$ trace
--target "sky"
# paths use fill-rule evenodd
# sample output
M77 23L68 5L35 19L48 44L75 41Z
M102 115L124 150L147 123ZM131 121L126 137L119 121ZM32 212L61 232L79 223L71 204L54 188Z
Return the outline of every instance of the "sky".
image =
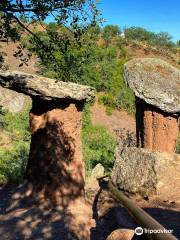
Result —
M143 27L150 31L157 32L163 31L168 33L172 36L174 41L180 40L180 0L101 0L98 4L98 9L100 9L103 17L106 21L105 24L112 24L119 25L123 29L126 25L126 27L133 26Z

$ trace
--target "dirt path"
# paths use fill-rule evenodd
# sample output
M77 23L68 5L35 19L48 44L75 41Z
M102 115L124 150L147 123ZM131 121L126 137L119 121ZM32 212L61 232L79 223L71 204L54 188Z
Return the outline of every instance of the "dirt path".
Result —
M93 124L99 124L105 126L111 133L115 134L117 131L124 130L135 133L136 126L135 122L135 118L127 113L128 112L115 110L112 113L112 115L107 115L106 110L105 112L105 107L101 105L96 102L91 109L91 119Z
M117 201L113 199L110 193L105 190L99 189L88 189L86 193L87 198L86 206L82 204L73 205L73 208L76 213L76 218L72 209L68 211L63 211L56 207L48 208L39 203L32 198L25 195L26 190L25 186L8 186L0 189L0 239L3 240L51 240L105 240L107 237L113 230L122 228L135 229L137 226L127 212ZM180 207L173 203L165 202L156 200L154 199L146 200L142 199L133 199L140 206L141 206L164 226L168 229L173 229L174 233L177 237L180 237ZM136 236L134 239L144 239Z

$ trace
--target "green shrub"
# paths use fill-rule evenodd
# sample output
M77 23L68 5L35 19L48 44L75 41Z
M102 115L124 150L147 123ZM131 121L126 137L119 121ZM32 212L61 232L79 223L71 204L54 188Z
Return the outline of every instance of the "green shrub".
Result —
M0 126L4 131L5 132L11 136L11 145L5 148L0 149L0 184L4 184L9 182L18 183L22 181L24 176L24 172L28 157L30 141L29 122L29 106L27 106L27 108L20 112L16 113L12 113L1 109L0 116Z
M125 29L125 38L128 40L132 41L136 41L146 43L152 46L154 46L162 48L166 48L170 50L175 47L175 43L172 40L172 36L168 34L170 33L165 32L161 32L157 33L149 31L144 28L140 27L130 27Z
M14 135L14 140L18 141L19 140L29 141L30 140L29 123L29 114L30 106L27 106L24 110L16 113L12 113L8 111L6 111L2 117L5 124L4 125L4 129L12 134L13 137Z
M0 152L0 184L4 184L8 182L18 183L22 181L23 179L24 173L28 158L29 148L29 144L22 141L21 142L15 143L13 147L9 149L1 149Z
M134 114L135 110L135 100L133 92L131 90L126 84L124 80L123 73L123 68L125 60L126 59L117 61L114 67L112 74L111 80L109 84L109 88L105 93L100 95L98 101L99 99L99 102L106 106L106 111L107 113L111 113L113 109L124 109L130 113L130 114Z
M3 108L2 110L2 107L0 107L0 129L4 129L7 124L6 125L5 116L6 112Z
M96 164L101 163L104 167L107 172L111 170L113 166L114 158L114 152L116 144L116 141L113 136L110 135L107 131L105 127L97 125L92 125L90 119L90 108L88 104L85 108L83 118L83 128L82 132L83 146L83 151L86 167L86 172L89 173L93 168Z
M176 153L180 154L180 132L179 134L176 147Z

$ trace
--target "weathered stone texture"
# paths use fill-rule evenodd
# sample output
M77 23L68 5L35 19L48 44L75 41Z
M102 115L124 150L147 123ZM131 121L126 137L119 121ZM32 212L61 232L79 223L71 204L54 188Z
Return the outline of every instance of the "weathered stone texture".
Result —
M157 194L163 198L169 199L173 200L174 198L179 199L180 197L180 173L180 155L176 154L172 154L157 152L146 149L130 147L128 148L122 148L122 146L119 146L116 151L116 159L112 174L112 179L115 185L119 188L128 192L135 193L139 193L143 195Z
M143 99L147 103L152 105L166 112L171 113L175 113L180 112L180 70L174 67L168 63L162 60L154 58L138 58L132 60L125 64L124 71L125 80L129 86L133 91L138 98Z
M81 109L75 104L65 104L58 107L57 103L34 100L33 103L33 107L30 113L30 126L32 135L30 153L30 157L27 168L27 177L38 192L41 192L42 198L50 198L54 203L65 207L77 198L83 196L84 192L84 164L82 156L81 133Z
M79 101L87 101L91 100L94 96L95 89L91 87L87 86L79 85L80 84L59 81L40 76L28 74L16 71L8 71L4 72L0 71L0 84L2 87L11 89L21 93L25 93L25 94L33 97L38 97L45 100L70 100L68 99Z
M162 151L175 152L176 146L176 142L178 137L179 129L180 101L180 70L172 66L168 63L159 59L153 58L137 58L139 59L134 59L125 64L124 73L125 79L130 88L132 89L136 97L136 123L137 145L139 147Z
M8 89L6 89L0 86L0 107L1 107L8 110L13 113L19 112L19 111L23 110L23 108L27 105L25 104L31 103L31 98L23 94L15 92L15 91Z

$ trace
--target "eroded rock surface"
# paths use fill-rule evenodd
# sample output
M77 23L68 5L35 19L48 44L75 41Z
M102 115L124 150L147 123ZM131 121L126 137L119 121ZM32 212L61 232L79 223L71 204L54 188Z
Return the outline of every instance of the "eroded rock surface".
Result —
M122 148L122 146L119 146L116 151L116 159L112 174L112 179L115 185L121 189L133 193L139 193L146 196L147 195L156 194L162 197L162 199L169 199L174 200L180 198L180 191L179 187L180 183L180 174L179 176L180 168L180 155L176 154L172 154L157 152L146 149L130 147Z
M140 147L161 151L171 152L175 152L176 151L176 147L179 131L179 114L173 114L164 112L161 110L155 107L144 102L143 100L137 99L136 102L136 123L137 129L136 127L137 139L137 143L138 147Z
M124 73L125 79L129 86L134 92L137 97L144 100L145 102L154 106L166 112L171 113L175 113L180 112L180 70L174 67L168 63L162 60L154 58L138 58L132 60L125 64Z
M70 100L68 99L79 101L87 101L91 100L94 95L95 90L92 87L80 85L79 84L59 81L40 76L28 74L16 71L8 71L4 72L0 71L0 84L2 87L11 89L21 93L24 93L30 96L34 97L38 97L45 100Z
M65 208L73 201L77 198L82 197L84 193L84 164L82 156L81 131L81 108L74 104L68 103L59 105L51 101L38 100L34 100L32 109L30 113L30 126L32 135L30 152L30 156L27 168L27 176L29 180L33 185L37 191L41 193L42 198L49 198L54 204L59 205Z
M26 104L31 102L31 98L23 94L15 92L15 91L8 89L6 89L0 86L0 107L3 107L1 108L6 109L13 113L15 113L21 111L26 105Z

